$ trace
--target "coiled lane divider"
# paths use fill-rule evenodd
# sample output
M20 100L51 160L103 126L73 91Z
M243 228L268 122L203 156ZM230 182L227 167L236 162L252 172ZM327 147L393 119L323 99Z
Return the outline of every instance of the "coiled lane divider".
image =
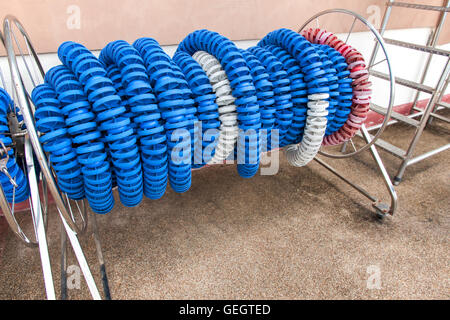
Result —
M324 74L323 75L327 78L328 82L329 92L329 97L328 101L329 103L327 109L327 125L325 135L329 135L329 130L332 125L333 121L335 117L337 102L336 97L339 93L337 90L339 86L337 83L337 78L336 76L337 72L333 65L328 56L322 49L321 45L315 45L316 52L319 56L319 58L322 63L323 70Z
M164 127L167 140L168 152L168 167L169 181L173 191L181 193L187 191L191 185L191 141L194 128L196 108L185 104L187 97L184 95L182 81L176 74L177 66L167 54L162 50L157 41L151 38L142 38L135 41L133 45L138 51L143 58L151 81L151 85L154 89L156 93L159 107L161 111L162 118L165 122Z
M202 166L202 153L198 152L194 154L195 149L197 149L199 143L202 147L202 140L201 133L199 129L200 128L195 125L199 123L198 118L198 111L194 97L194 95L190 88L185 76L180 67L172 60L172 66L174 74L180 86L180 91L182 95L184 101L184 105L186 109L186 113L184 117L187 124L187 128L190 134L191 140L190 151L191 149L191 167L195 168L199 165ZM210 142L212 138L213 143L215 144L214 137L210 137ZM189 146L187 145L186 153L189 151ZM187 153L185 158L189 159L189 155ZM198 150L202 150L201 146Z
M9 155L9 158L5 165L9 175L9 177L3 172L0 171L0 182L8 202L12 203L14 197L14 202L19 203L29 198L29 187L28 182L21 166L17 163L12 146L12 140L10 134L9 136L10 131L8 123L8 113L13 109L14 104L8 93L2 88L0 88L0 140L6 148L10 148L7 155L3 153L2 158L4 162ZM16 189L10 181L10 176L17 185Z
M57 94L53 88L47 84L43 84L36 87L32 94L32 98L36 103L36 113L35 111L36 126L39 131L45 134L40 137L40 142L43 144L44 150L50 153L50 161L58 177L58 184L61 190L66 193L72 199L83 199L85 195L85 190L81 172L81 168L77 159L77 155L72 145L72 140L69 135L61 109Z
M192 168L198 168L202 167L212 160L217 143L217 130L220 126L218 108L216 102L216 96L209 80L207 76L200 66L191 56L181 52L179 52L172 58L181 70L187 80L189 89L192 93L194 100L197 105L196 112L196 118L201 124L201 131L200 140L196 138L192 145Z
M303 166L313 159L319 150L326 130L329 101L328 102L330 89L328 79L325 75L325 71L319 55L316 51L316 47L299 34L287 29L280 29L270 33L259 42L258 46L262 47L272 45L280 47L285 50L297 60L307 85L308 101L308 109L304 133L301 141L299 145L290 145L285 149L287 158L292 165L299 166Z
M104 141L108 144L112 170L116 176L119 194L122 203L126 206L132 207L138 205L142 199L143 194L142 173L142 168L134 131L130 117L126 113L126 108L121 105L121 100L116 91L111 80L107 77L107 73L102 63L90 52L82 45L71 42L65 42L58 48L58 55L60 59L75 75L84 86L84 89L95 113L100 130L104 133Z
M297 61L285 50L276 46L271 45L266 47L266 49L273 53L277 59L281 62L290 82L291 95L293 117L285 137L285 144L295 144L300 142L303 134L305 124L307 109L307 103L308 101L306 84L304 80L304 76Z
M105 146L102 140L102 135L95 120L96 116L91 107L82 85L71 71L65 65L61 65L52 68L45 74L45 83L53 87L57 94L60 105L58 106L65 119L65 123L68 129L68 133L72 139L72 143L75 147L77 159L81 167L82 177L84 182L85 194L93 210L98 213L102 213L110 211L114 204L114 199L112 193L112 179L111 175L110 164ZM41 102L39 97L34 97L34 102L40 104ZM55 141L56 145L60 142ZM37 129L42 132L40 128Z
M267 49L259 47L252 47L247 50L253 54L262 62L269 75L269 79L272 83L274 87L276 112L275 115L276 120L274 129L278 130L279 138L277 142L277 146L282 147L286 145L285 136L292 122L293 114L292 109L293 105L291 93L290 82L287 73L284 69L282 63ZM270 146L269 150L273 148Z
M279 29L268 34L254 47L245 50L239 49L228 39L215 32L200 29L188 35L180 44L172 60L153 38L140 38L131 45L124 41L115 41L107 45L97 59L84 46L66 41L57 52L67 70L84 91L84 101L92 105L92 109L77 107L75 113L63 112L65 126L59 129L69 128L75 124L67 118L82 117L83 124L90 122L98 123L98 130L92 129L92 142L107 142L103 147L102 166L112 182L116 174L120 198L125 205L133 206L140 202L143 193L151 199L158 199L164 194L168 180L174 192L186 192L191 184L191 168L198 168L211 163L219 163L233 155L238 161L238 173L245 178L251 178L259 169L260 153L284 146L289 163L296 166L304 166L315 157L321 145L342 135L345 126L351 118L353 127L365 110L363 106L355 108L356 103L365 104L370 98L368 76L362 71L363 62L360 55L341 45L336 48L318 41L332 38L324 35L311 43L299 34L287 29ZM84 176L84 168L87 164L79 160L79 144L89 140L75 138L86 133L72 129L70 134ZM54 83L58 97L71 87L60 86L60 91ZM104 213L110 210L110 202L104 202L108 204L102 211L99 205L94 211ZM95 188L87 189L85 181L86 197L91 195ZM62 110L68 101L60 101ZM111 195L110 190L100 195ZM92 112L88 117L81 114ZM332 39L331 44L338 43Z
M275 117L276 109L274 87L269 78L270 77L262 63L258 58L247 50L240 50L251 72L252 79L256 89L256 93L261 119L260 140L260 152L266 152L271 150L272 135L274 132L274 127L276 119ZM279 138L278 130L274 139L276 144L278 144Z
M328 118L328 121L326 135L327 136L337 131L344 124L347 119L347 117L351 110L350 108L352 104L352 90L351 85L352 79L348 77L351 72L347 70L348 66L343 56L336 50L326 45L321 45L320 47L328 56L328 58L331 63L330 67L334 69L332 78L335 90L331 102L335 107L334 115L332 119Z
M143 167L137 164L133 169L125 171L124 176L130 184L140 185L144 182L144 194L151 199L159 199L164 194L167 184L167 147L163 124L155 96L151 87L149 78L142 58L137 50L125 41L115 41L110 43L101 51L99 59L112 71L121 73L114 78L116 83L120 81L119 89L122 103L134 126L135 135L122 147L132 148L137 155L139 151ZM136 134L139 139L140 151L136 142ZM118 182L125 178L118 176Z
M245 178L249 178L255 175L259 167L259 130L261 127L261 119L253 80L245 60L238 48L231 41L217 33L206 30L197 30L187 36L180 44L177 50L193 55L198 51L204 51L216 57L225 71L230 83L237 108L238 120L238 125L241 132L238 137L236 152L238 165L237 164L238 173Z
M318 28L314 29L311 28L303 31L303 35L311 42L316 43L325 44L340 52L346 60L352 81L353 103L351 107L351 111L346 121L340 129L325 138L323 144L326 145L336 145L349 140L354 136L364 122L370 109L371 89L371 83L369 80L369 74L363 56L355 49L338 38L330 32Z

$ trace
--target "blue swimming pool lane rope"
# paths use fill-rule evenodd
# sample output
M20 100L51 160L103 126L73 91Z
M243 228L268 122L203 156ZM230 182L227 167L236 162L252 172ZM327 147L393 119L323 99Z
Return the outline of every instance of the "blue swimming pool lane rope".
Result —
M65 66L58 66L49 70L45 77L46 84L41 86L49 85L53 87L56 93L59 105L54 106L55 112L58 107L67 128L67 132L71 139L77 160L81 169L81 176L83 180L85 195L93 209L97 212L104 212L110 210L114 204L114 199L111 192L112 188L112 181L110 169L110 164L101 133L96 122L96 115L93 111L90 103L84 91L84 87L69 69ZM38 118L37 114L41 112L38 104L35 116L37 120ZM38 120L37 127L39 131L44 132L41 128ZM39 97L34 96L33 99L39 101ZM38 86L33 93L40 90ZM60 178L58 174L58 183L60 183ZM74 198L68 193L68 197ZM45 135L40 138L45 139ZM44 149L47 147L44 143ZM56 143L56 151L58 144Z
M169 57L153 38L141 38L130 44L122 40L111 42L102 50L98 59L81 44L66 42L59 47L58 55L63 65L50 69L45 78L45 83L35 88L32 99L37 107L36 116L38 130L42 133L41 140L55 170L60 188L72 199L87 198L93 210L98 213L108 213L114 205L112 189L116 183L121 202L130 207L139 204L144 193L150 199L162 198L168 183L175 192L184 193L191 187L191 170L232 157L238 160L237 171L244 178L253 177L259 169L260 153L286 146L287 159L295 166L306 165L318 152L324 136L337 131L346 122L352 102L352 83L345 59L339 52L328 46L312 44L299 34L287 29L280 29L270 33L254 47L244 50L220 34L206 30L198 30L188 35L180 44L173 58Z
M13 203L11 202L19 203L29 198L29 188L28 181L24 173L22 166L18 164L12 146L13 142L10 135L9 136L10 130L8 124L8 113L14 111L14 104L8 93L2 88L0 88L0 140L6 148L10 148L7 155L3 153L1 159L6 162L6 167L10 176L18 186L16 187L10 182L10 178L4 173L0 171L0 182L8 202Z

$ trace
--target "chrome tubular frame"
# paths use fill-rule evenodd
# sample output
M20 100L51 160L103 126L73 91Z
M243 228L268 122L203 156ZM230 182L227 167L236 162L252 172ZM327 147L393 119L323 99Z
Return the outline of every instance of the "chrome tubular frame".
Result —
M62 216L66 221L69 227L77 234L81 231L77 224L73 221L65 202L59 191L52 173L48 164L47 158L39 141L39 137L35 127L33 111L35 109L24 86L23 81L18 65L13 41L16 39L13 35L13 24L21 32L31 51L32 56L36 63L42 77L44 77L44 72L36 53L27 33L21 24L15 17L9 15L5 17L3 26L4 30L5 43L12 80L15 89L19 107L23 116L29 138L45 179L47 181L49 190L54 199L57 206L60 210ZM22 58L23 53L21 52Z

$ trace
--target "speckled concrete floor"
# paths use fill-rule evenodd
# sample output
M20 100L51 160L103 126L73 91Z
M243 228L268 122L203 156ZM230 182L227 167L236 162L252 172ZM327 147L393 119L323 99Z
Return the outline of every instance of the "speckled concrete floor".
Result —
M98 218L112 295L116 299L298 299L423 298L427 299L450 298L449 267L450 186L449 153L445 152L407 169L403 183L397 188L400 203L397 214L381 223L374 216L370 202L314 162L304 168L290 167L282 154L279 174L272 176L258 176L248 181L239 177L234 166L218 166L194 172L192 189L182 196L169 190L160 201L145 200L138 208L127 209L118 203L112 213ZM24 247L5 226L5 220L0 218L0 299L41 299L45 297L38 252ZM333 165L382 197L386 195L369 154L365 153L348 161L334 161ZM52 207L49 225L49 240L55 283L59 284L59 222ZM448 129L437 126L425 134L419 149L424 150L449 141ZM96 280L100 284L99 272L92 235L85 235L82 242ZM388 128L384 138L402 143L412 131L402 125ZM367 289L370 268L380 268L381 289ZM80 289L68 290L71 299L89 298L87 287L82 280ZM399 161L382 152L388 170L393 174ZM30 229L30 218L23 215L19 220ZM75 263L75 258L70 254L69 264Z

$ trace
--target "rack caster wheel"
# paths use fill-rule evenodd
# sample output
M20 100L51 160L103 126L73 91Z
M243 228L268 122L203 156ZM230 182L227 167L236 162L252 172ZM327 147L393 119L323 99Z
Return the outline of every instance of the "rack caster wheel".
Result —
M384 220L389 212L389 207L387 204L376 202L378 203L374 203L373 206L374 207L377 220L381 222L384 221Z
M377 212L376 215L377 220L381 222L383 222L385 219L386 215L382 213Z
M397 186L401 183L402 179L402 178L396 176L395 178L394 176L393 183L396 187Z

